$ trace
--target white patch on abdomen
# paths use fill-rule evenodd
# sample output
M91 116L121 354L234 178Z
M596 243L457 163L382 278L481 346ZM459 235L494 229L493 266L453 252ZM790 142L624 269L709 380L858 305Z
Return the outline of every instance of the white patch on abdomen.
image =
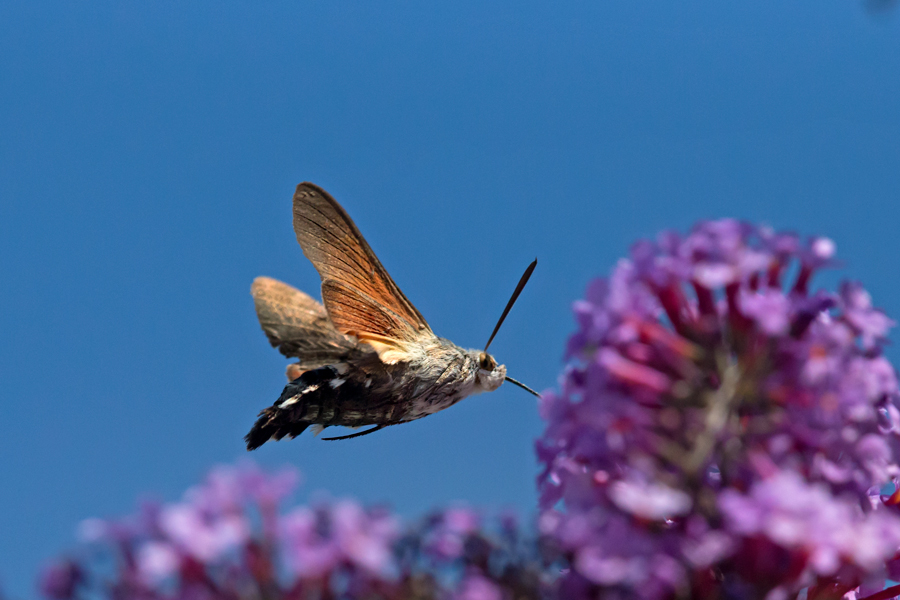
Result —
M289 398L278 405L278 409L284 409L298 402L301 397L306 394L316 391L320 386L319 384L315 384L305 389L298 394Z

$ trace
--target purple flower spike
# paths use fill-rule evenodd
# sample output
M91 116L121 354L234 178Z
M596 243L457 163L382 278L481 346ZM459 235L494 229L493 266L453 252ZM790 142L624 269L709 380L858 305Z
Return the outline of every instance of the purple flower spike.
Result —
M566 368L559 393L546 393L539 407L548 427L535 448L544 469L538 479L543 510L538 526L557 543L572 567L558 584L570 597L701 598L792 598L810 584L808 599L837 597L882 574L900 546L900 499L886 506L870 495L890 480L900 480L900 415L896 372L881 354L892 321L874 307L868 294L857 284L843 284L838 295L809 290L816 270L833 264L835 245L825 237L807 240L732 220L699 223L686 237L672 232L634 245L630 259L619 262L608 280L594 281L574 308L578 329L569 340L567 356L575 361Z

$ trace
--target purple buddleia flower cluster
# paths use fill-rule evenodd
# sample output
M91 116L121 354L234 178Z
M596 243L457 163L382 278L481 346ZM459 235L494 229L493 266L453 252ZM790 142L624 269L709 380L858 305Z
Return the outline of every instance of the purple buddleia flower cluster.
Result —
M143 505L137 515L117 520L89 519L81 524L79 533L84 543L75 553L46 567L38 585L44 596L53 600L73 600L96 597L115 600L255 600L259 598L301 600L501 600L511 597L535 600L541 596L540 568L531 548L504 519L494 532L486 530L478 513L462 507L436 513L415 527L406 527L387 508L364 507L352 500L322 501L287 509L282 506L298 480L292 469L268 475L251 463L214 468L202 484L188 490L179 502Z
M827 238L808 239L731 220L699 223L687 236L669 232L634 246L630 258L619 262L608 279L594 281L573 308L579 328L568 343L569 364L561 379L559 392L545 394L539 408L548 426L536 445L541 466L539 531L552 538L571 565L557 583L557 595L564 598L712 599L717 598L837 598L881 589L900 547L900 498L881 496L900 475L900 417L897 375L881 351L892 321L874 307L867 292L857 283L844 283L836 293L811 290L814 272L832 263L835 247Z

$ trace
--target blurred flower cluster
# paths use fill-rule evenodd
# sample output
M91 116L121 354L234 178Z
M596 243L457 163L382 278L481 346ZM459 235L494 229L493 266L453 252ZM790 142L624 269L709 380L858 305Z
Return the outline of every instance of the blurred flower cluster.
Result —
M364 508L352 500L325 501L284 511L281 503L294 489L298 477L291 469L268 475L251 463L214 468L203 484L189 490L180 503L144 505L134 516L114 521L91 519L81 523L79 534L85 544L74 554L47 566L38 582L44 596L56 600L102 597L112 600L235 600L284 598L294 600L384 599L389 600L501 600L505 598L538 599L541 569L530 552L536 546L520 538L516 522L505 516L490 533L482 524L480 514L461 507L433 514L416 526L404 528L397 517L383 508Z
M561 380L561 391L543 396L540 410L548 426L536 446L541 465L539 530L556 541L572 566L557 584L563 598L768 598L836 598L882 590L900 543L900 515L892 484L899 476L900 416L896 373L881 351L891 321L873 305L861 285L845 282L836 293L810 290L812 274L833 261L834 243L822 237L808 240L731 220L699 223L687 236L669 232L634 245L630 259L620 261L608 280L595 280L574 309L579 328L567 345L570 363Z

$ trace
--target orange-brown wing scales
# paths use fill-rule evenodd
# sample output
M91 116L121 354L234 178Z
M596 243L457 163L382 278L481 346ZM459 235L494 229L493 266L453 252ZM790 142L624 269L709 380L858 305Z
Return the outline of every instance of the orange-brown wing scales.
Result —
M403 318L364 294L333 280L325 280L322 285L323 302L329 307L332 321L339 330L364 340L373 334L377 337L381 337L400 342L412 341L416 338L410 335L409 327Z
M341 333L360 335L367 333L399 340L411 340L423 334L432 334L427 322L394 283L343 208L323 190L310 183L302 183L297 188L294 198L294 227L298 242L319 273L323 282L323 301L334 324Z

